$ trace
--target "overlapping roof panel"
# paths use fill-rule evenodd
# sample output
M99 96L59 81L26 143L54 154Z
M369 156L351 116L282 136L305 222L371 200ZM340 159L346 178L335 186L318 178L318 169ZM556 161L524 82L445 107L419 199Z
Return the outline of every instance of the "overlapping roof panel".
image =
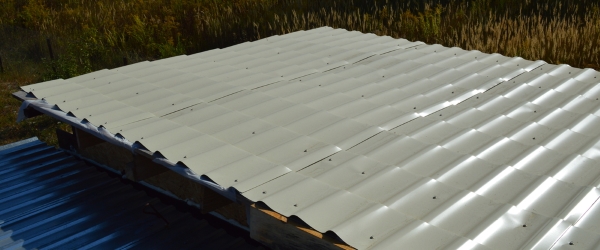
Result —
M321 232L332 231L349 244L360 249L396 249L400 246L410 249L476 249L561 248L567 245L596 246L600 233L592 222L597 216L596 202L600 196L600 96L599 73L595 71L471 51L324 27L269 38L196 54L134 64L112 70L104 70L65 80L58 80L22 87L25 91L56 105L62 110L142 145L174 162L181 162L198 174L207 176L223 187L233 187L251 200L264 202L274 210L287 216L296 216Z

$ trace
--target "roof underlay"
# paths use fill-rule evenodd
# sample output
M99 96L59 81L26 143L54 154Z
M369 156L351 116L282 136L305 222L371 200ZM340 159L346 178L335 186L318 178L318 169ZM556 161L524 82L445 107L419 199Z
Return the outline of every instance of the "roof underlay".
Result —
M596 246L600 237L600 206L596 202L600 196L600 100L599 72L591 70L459 49L324 27L264 39L196 54L134 64L111 70L103 70L65 80L57 80L26 86L22 89L78 118L87 120L163 156L173 162L181 162L197 174L206 176L223 187L233 187L252 201L261 201L284 216L297 216L320 232L332 231L349 244L359 249L394 249L401 246L411 249L482 249L559 248L572 242L580 247Z

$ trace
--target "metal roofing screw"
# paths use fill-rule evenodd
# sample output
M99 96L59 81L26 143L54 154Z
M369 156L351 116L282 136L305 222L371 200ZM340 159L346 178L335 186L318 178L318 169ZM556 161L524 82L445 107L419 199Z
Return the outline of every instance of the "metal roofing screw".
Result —
M237 180L237 179L233 181L235 182L239 181Z
M372 236L370 236L370 239L374 239L374 237Z
M541 86L538 87L541 88Z
M452 94L454 94L454 91L452 91Z
M264 194L266 194L266 191L261 192Z
M185 158L187 158L187 156L182 157Z
M361 97L364 97L364 95L361 95Z
M75 109L78 110L78 108Z
M307 152L307 150L304 150L304 152Z
M252 134L255 134L255 132L252 132Z
M441 116L442 116L442 114L438 115Z
M535 140L535 137L533 137L533 140Z
M144 139L144 137L141 137L141 139Z
M570 243L569 241L569 245L573 245L575 244L571 241Z
M67 102L65 101L67 100L63 100L63 103Z
M297 204L294 204L294 207L297 207Z
M331 157L329 160L330 161L332 161Z
M516 65L519 66L519 64Z
M527 225L525 224L523 224L523 227L527 227Z
M571 74L571 72L568 73Z
M364 170L362 173L363 174L365 174Z
M136 94L138 94L137 91Z
M479 99L479 97L476 97L476 99Z
M437 199L437 197L435 196L433 196L433 199Z
M171 105L176 105L174 103Z
M536 111L533 112L536 113Z

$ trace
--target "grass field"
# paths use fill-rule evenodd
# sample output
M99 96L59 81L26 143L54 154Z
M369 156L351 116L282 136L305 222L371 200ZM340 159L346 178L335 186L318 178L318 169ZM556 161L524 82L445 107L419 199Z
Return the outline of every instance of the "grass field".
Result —
M19 124L15 123L19 103L9 96L20 86L57 78L67 78L96 70L121 66L125 60L129 63L145 60L153 60L181 54L189 54L294 31L326 26L441 44L446 46L526 58L532 60L542 60L556 64L569 64L576 67L600 69L600 7L592 0L569 1L485 0L428 2L421 1L359 0L348 1L262 0L102 0L93 1L72 0L0 0L0 56L4 61L5 72L0 74L0 103L4 108L0 116L0 145L36 135L45 141L55 145L54 128L66 126L44 117L38 117ZM57 58L50 60L46 38L50 38Z

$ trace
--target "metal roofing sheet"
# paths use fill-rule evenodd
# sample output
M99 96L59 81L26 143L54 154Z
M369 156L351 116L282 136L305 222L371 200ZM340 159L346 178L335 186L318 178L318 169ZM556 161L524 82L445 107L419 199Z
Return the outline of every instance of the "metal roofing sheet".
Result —
M360 249L405 247L422 249L457 248L491 249L542 248L562 248L565 237L591 244L590 238L600 237L596 231L577 226L598 198L600 147L597 125L600 113L598 72L485 53L323 27L307 31L301 31L192 55L130 65L113 70L105 70L72 79L54 81L22 87L39 98L60 98L63 90L65 105L76 101L69 90L90 89L80 98L110 99L81 109L76 116L122 135L166 156L169 160L182 162L196 173L207 176L226 187L232 186L251 200L264 202L273 209L287 216L295 215L319 231L333 231L349 244ZM198 100L163 116L164 100ZM121 88L113 89L109 79L120 79ZM151 91L165 95L156 98ZM155 75L165 76L154 82Z
M118 177L111 177L93 167L87 165L73 157L48 146L35 138L0 147L0 249L148 249L192 248L201 249L263 249L255 242L251 243L230 230L226 231L213 222L197 218L190 213L182 212L172 204L168 204L151 192L147 193L137 187L121 182Z

